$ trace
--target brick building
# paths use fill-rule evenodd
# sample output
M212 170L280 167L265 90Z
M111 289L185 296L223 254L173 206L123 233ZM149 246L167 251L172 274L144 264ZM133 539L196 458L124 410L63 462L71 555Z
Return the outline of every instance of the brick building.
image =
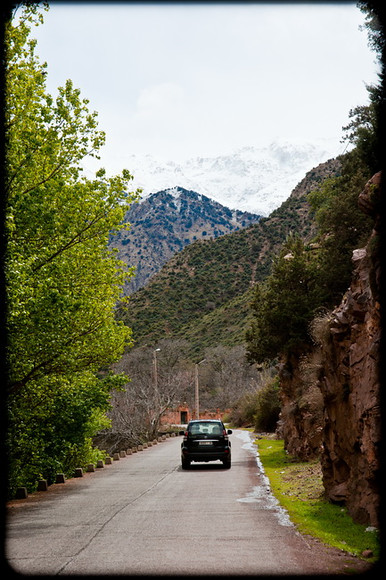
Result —
M186 405L179 405L178 407L174 408L167 409L163 414L161 418L161 425L170 425L174 424L178 425L187 423L191 420L196 418L196 409L191 409ZM221 411L219 408L214 411L208 410L201 410L199 419L222 419L224 415L228 411Z

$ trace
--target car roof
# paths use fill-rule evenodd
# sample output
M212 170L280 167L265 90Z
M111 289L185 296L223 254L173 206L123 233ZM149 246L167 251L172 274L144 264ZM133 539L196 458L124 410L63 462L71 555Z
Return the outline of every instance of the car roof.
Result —
M189 423L194 423L199 422L197 423L206 422L211 423L209 422L218 423L222 423L222 420L220 419L196 419L194 420L190 420Z

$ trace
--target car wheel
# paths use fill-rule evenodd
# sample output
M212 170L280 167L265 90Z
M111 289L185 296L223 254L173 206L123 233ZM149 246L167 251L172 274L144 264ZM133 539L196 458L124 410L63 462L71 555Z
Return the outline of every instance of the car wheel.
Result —
M182 469L189 469L190 465L190 461L186 459L182 459L181 461Z
M231 459L228 459L223 461L223 467L226 469L230 469L231 467Z

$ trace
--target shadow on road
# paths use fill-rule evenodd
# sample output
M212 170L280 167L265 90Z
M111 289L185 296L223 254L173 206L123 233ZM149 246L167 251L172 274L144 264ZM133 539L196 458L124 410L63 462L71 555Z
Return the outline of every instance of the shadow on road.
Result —
M178 471L218 471L216 470L224 471L228 471L228 469L224 468L223 464L221 463L208 463L204 462L200 463L199 462L195 463L192 463L188 469L183 469L180 465Z

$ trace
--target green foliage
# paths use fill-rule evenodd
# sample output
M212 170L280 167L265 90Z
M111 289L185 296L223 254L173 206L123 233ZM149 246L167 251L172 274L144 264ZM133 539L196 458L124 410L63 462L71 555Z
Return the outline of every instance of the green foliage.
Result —
M132 295L128 308L119 307L119 317L125 321L129 321L137 344L153 343L162 338L189 333L189 340L193 340L196 353L200 348L200 332L205 341L205 346L216 344L235 344L243 342L246 320L250 315L246 306L251 286L265 279L270 273L273 256L278 252L290 233L298 233L302 239L311 239L312 226L306 194L324 179L339 172L340 163L333 160L308 173L285 203L270 215L249 227L216 239L195 242L174 256L150 282ZM211 313L207 311L211 304Z
M279 396L279 378L276 376L268 382L258 391L256 401L256 408L254 416L255 424L255 430L258 432L275 432L279 417L281 406Z
M358 8L365 14L365 24L359 28L366 29L368 34L368 43L370 47L376 54L378 60L381 61L383 52L385 46L384 23L382 16L382 5L376 2L369 2L366 0L359 0L357 3Z
M313 240L316 244L305 245L297 236L289 236L280 253L274 260L271 273L262 284L257 285L251 305L253 319L246 333L249 361L262 362L301 349L303 344L309 341L308 326L314 315L322 308L334 308L350 284L352 273L352 250L366 244L371 232L373 220L362 212L358 206L358 196L371 176L374 167L375 143L374 133L376 125L376 113L370 108L355 111L349 139L357 144L356 148L341 158L341 174L323 180L318 188L308 193L307 197L315 222L316 235ZM374 88L372 94L378 93Z
M189 322L177 332L177 336L185 338L189 342L190 346L189 351L193 360L197 356L202 358L205 348L216 345L232 346L245 343L242 331L246 323L251 318L249 306L251 298L251 290L247 290L244 294L236 297L215 309L214 302L207 301L205 305L206 310L204 314L191 322Z
M279 390L279 380L276 375L263 378L259 388L251 392L247 392L234 403L229 414L228 419L231 423L237 427L246 426L253 426L257 432L274 432L279 418L280 409Z
M381 87L373 86L367 86L370 99L370 104L357 106L349 112L350 123L342 129L347 133L343 136L343 141L347 141L355 146L355 154L360 164L365 165L371 174L375 173L381 169L383 164L382 152L378 152L378 131L380 120L379 118L382 100L382 94Z
M265 282L257 286L251 306L254 316L252 323L246 334L248 358L251 362L255 361L259 363L276 358L280 352L288 352L301 346L303 342L308 341L308 326L316 309L320 304L320 294L315 275L316 265L300 238L296 236L290 236L280 253L274 260L272 272Z
M372 219L365 215L358 207L358 197L366 182L372 175L360 159L356 149L345 156L342 162L342 176L325 181L318 190L311 192L308 197L318 228L318 241L320 248L315 257L318 261L318 281L323 297L322 305L328 307L335 306L351 282L352 268L352 253L354 249L365 245L369 237L373 223Z
M107 409L108 387L120 382L99 376L97 371L118 359L131 340L131 329L115 321L114 310L125 279L131 275L107 248L108 234L118 228L129 205L138 195L125 193L132 177L126 169L119 176L107 177L103 169L99 170L92 181L82 177L80 163L87 154L95 155L104 142L104 134L97 129L97 114L88 112L87 102L68 80L54 100L45 89L46 64L41 65L35 54L35 41L30 39L31 26L42 20L37 5L27 5L16 24L7 22L6 114L7 162L6 189L6 221L7 241L6 268L9 389L9 445L12 489L18 484L33 486L37 476L47 472L49 478L60 467L72 470L70 457L89 453L87 443L97 416Z
M382 70L385 54L386 42L383 11L381 4L376 2L370 2L359 0L358 6L365 16L365 23L361 28L366 29L368 36L368 45L375 54L382 71L379 75L379 81L377 85L366 86L370 97L370 104L366 107L358 107L350 112L351 121L349 127L352 131L348 138L355 144L360 154L372 173L382 170L384 166L384 151L385 147L384 136L384 69Z
M258 391L245 393L242 397L241 396L238 400L232 407L227 417L227 421L236 427L249 427L254 425L257 403L257 399Z
M360 556L364 550L371 549L374 554L373 562L379 555L380 546L378 533L366 531L366 526L354 523L347 511L340 506L328 502L324 497L324 489L322 483L322 473L318 462L299 462L285 452L282 440L259 438L257 442L260 458L274 494L280 503L288 512L290 518L301 532L318 538L326 544L336 547L346 552Z

